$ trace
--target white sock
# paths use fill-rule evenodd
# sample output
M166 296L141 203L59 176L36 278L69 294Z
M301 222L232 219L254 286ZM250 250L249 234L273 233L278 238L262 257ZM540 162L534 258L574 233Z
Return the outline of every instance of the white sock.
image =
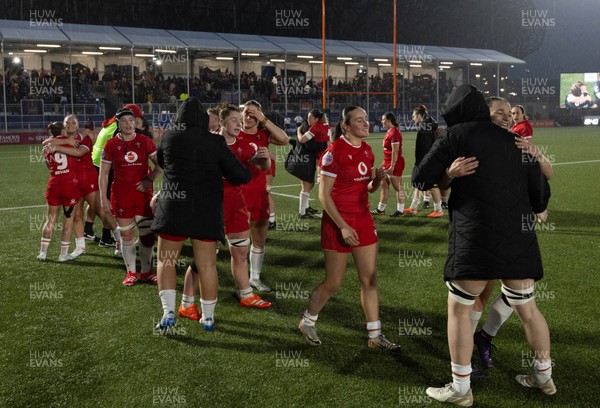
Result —
M415 210L417 209L420 202L419 198L415 197L414 197L411 204L410 208L413 210Z
M377 210L381 212L381 211L385 211L387 204L385 203L379 202L378 205Z
M547 359L544 363L537 359L534 359L535 376L539 383L544 384L551 378L552 374L552 368L551 359Z
M81 237L82 238L75 238L76 248L86 249L85 242L85 238Z
M65 256L68 254L69 250L70 241L61 241L61 255Z
M151 272L151 266L154 246L149 247L143 246L145 245L140 244L139 250L141 266L141 272L146 274Z
M122 239L121 242L122 256L125 263L126 268L128 272L136 273L136 248L133 240L129 241Z
M250 262L250 270L251 274L250 279L253 280L259 280L264 260L265 252L264 248L258 248L253 245L251 245L249 258Z
M513 312L513 308L506 304L503 298L503 295L501 295L496 298L491 307L485 322L484 321L483 329L489 336L494 337L497 333L499 329L510 316Z
M299 213L300 215L304 215L309 205L310 193L302 192L299 195Z
M246 299L251 298L253 295L253 291L252 287L249 287L245 289L240 289L239 292L241 298Z
M476 330L480 319L482 315L482 311L477 312L477 311L472 310L469 312L469 316L471 320L472 327L472 331L474 334Z
M167 315L170 311L174 313L175 309L176 297L176 289L168 289L159 291L159 297L160 297L163 309L163 317Z
M452 386L460 395L466 395L470 388L470 376L472 369L471 364L462 366L454 363L451 363L453 381Z
M184 308L185 308L189 307L193 305L195 301L195 296L193 295L191 296L183 294L182 299L182 304Z
M316 315L311 315L307 309L304 313L303 318L304 325L310 326L314 326L315 325L318 318L318 314Z
M269 218L269 222L271 223L275 222L276 218L276 214L274 213L270 213Z
M441 196L441 199L442 203L448 204L447 203L447 196Z
M201 309L203 318L213 318L214 320L214 312L217 301L217 299L211 300L200 299L201 307Z
M42 237L41 240L41 247L40 252L48 253L47 252L48 248L51 241L51 239Z
M441 201L437 202L434 202L434 211L436 211L441 212L442 210L442 206Z
M404 211L405 204L403 204L397 203L397 211L403 213L401 212L405 212Z
M370 338L378 338L381 333L381 322L379 320L375 321L367 322L367 326L368 336Z

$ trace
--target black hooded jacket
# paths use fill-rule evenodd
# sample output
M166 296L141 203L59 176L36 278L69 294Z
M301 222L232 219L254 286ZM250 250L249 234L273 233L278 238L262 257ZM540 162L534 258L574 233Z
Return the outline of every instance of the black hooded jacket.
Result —
M223 210L223 178L235 185L247 183L251 177L249 170L240 162L230 150L222 136L210 133L208 129L208 114L197 98L190 98L183 102L178 111L172 129L166 132L161 141L157 154L158 162L164 171L163 182L159 195L152 228L153 232L187 237L224 241Z
M449 207L450 220L448 257L445 268L445 280L458 279L476 280L542 278L543 274L542 262L535 232L535 218L532 214L545 211L550 195L549 185L536 160L522 153L515 145L514 134L492 123L489 116L489 110L482 94L475 87L464 85L454 90L447 101L443 116L449 126L446 132L435 143L430 151L413 171L413 184L417 187L439 183L448 167L458 157L475 157L480 162L475 174L452 180Z

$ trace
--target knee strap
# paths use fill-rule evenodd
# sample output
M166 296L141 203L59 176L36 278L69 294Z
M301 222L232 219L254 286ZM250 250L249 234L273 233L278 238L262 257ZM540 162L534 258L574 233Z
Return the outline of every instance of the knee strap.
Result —
M228 237L227 241L230 247L245 247L249 246L251 242L250 238L243 238L229 239Z
M522 289L512 289L502 284L502 292L506 297L510 305L522 305L529 302L535 298L534 291L534 285L531 285L530 287Z
M473 305L477 296L465 291L456 281L446 281L446 284L449 290L449 294L451 298L452 298L459 303L465 305Z
M64 215L66 218L70 218L73 211L74 210L74 206L67 207L63 206L63 209Z

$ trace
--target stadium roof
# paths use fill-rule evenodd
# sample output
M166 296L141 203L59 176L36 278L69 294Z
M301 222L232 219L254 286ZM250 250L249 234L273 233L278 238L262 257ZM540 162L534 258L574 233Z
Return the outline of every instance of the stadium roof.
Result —
M237 52L254 52L266 54L321 54L321 39L224 33L197 32L172 30L59 23L39 26L33 21L9 20L0 20L0 36L3 41L31 43L44 40L65 44L88 44L153 47L163 46L210 51ZM403 58L408 61L416 56L431 62L440 61L515 64L526 64L524 61L494 50L397 44L398 58ZM329 57L382 58L393 58L393 45L388 43L365 42L327 39L326 50Z

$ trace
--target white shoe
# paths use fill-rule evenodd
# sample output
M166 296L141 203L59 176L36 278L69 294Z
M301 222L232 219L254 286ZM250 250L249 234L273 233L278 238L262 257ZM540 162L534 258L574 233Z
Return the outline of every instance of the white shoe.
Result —
M450 403L456 405L468 407L472 406L473 402L473 396L470 388L466 395L461 395L452 387L452 383L448 383L443 387L439 388L431 387L427 388L426 393L429 397L438 401Z
M268 286L263 283L262 283L260 279L251 279L250 282L250 284L252 288L262 292L269 292L273 290Z
M41 261L45 261L46 260L47 252L40 252L38 256L37 255L37 259Z
M59 255L58 262L64 262L69 261L73 259L69 254L65 255Z
M69 256L73 259L74 259L86 253L86 249L84 248L76 248Z
M526 387L535 388L539 389L544 393L548 395L554 395L557 391L556 387L553 382L552 377L544 383L539 382L535 374L531 373L526 375L518 375L514 378L517 382Z

